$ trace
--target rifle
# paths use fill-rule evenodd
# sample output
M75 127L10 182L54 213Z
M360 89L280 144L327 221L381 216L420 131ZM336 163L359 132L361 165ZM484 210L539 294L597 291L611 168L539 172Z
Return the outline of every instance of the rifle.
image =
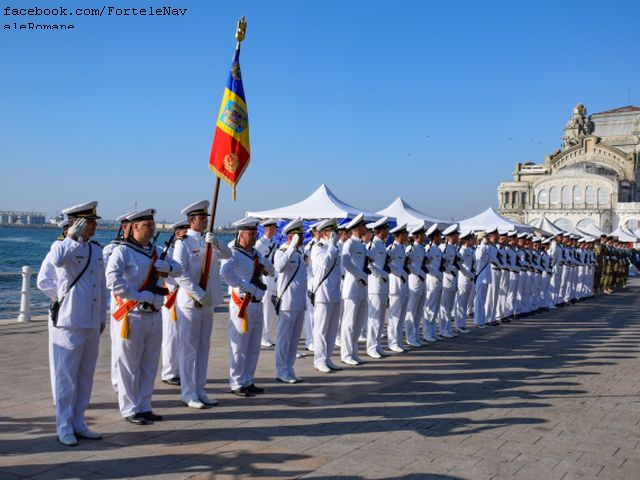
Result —
M152 270L150 275L151 279L148 285L143 290L149 291L155 295L167 296L170 292L166 287L158 285L160 277L165 277L168 275L159 273L152 265ZM165 251L160 255L159 259L163 260L167 257L170 247L173 243L175 238L175 231L165 243ZM144 301L143 308L150 308L154 313L158 309ZM160 233L157 233L154 237L152 244L154 246Z

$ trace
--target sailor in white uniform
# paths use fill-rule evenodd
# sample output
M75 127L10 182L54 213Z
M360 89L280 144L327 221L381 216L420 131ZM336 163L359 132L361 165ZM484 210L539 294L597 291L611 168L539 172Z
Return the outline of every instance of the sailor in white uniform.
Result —
M100 439L102 435L89 429L86 424L84 414L90 400L94 373L98 354L99 336L105 326L106 291L104 279L104 267L101 246L89 239L95 234L98 216L96 212L97 201L67 208L61 212L68 216L70 225L65 239L52 244L49 254L51 264L56 268L58 313L51 329L55 375L56 427L59 441L66 446L77 445L77 438Z
M459 238L461 246L458 252L459 262L459 271L457 281L457 292L454 310L455 325L454 330L455 333L467 333L470 331L466 328L467 312L467 308L472 287L474 283L475 275L473 271L474 255L474 249L471 247L473 234L471 229L460 233Z
M37 288L41 291L49 298L52 304L57 300L58 290L58 276L56 272L56 268L51 261L50 251L45 257L42 263L37 276ZM55 379L55 375L52 328L55 328L52 321L49 317L48 322L49 339L48 337L50 377L52 392L53 404L56 405ZM55 242L63 241L66 236L69 225L69 220L65 219L58 223L58 227L63 230Z
M165 285L168 289L169 293L162 308L162 322L163 326L162 337L162 354L161 377L163 383L176 386L180 386L179 332L177 321L178 316L177 311L176 299L178 292L178 287L175 281L172 277L165 277ZM186 235L189 224L188 220L182 220L170 226L174 233L174 240L172 244L168 246L167 256L173 258L175 243L178 239L182 239Z
M374 222L367 224L367 228L373 231L373 237L367 246L368 266L370 273L368 274L367 299L368 304L367 339L366 351L368 356L375 359L379 359L388 356L384 352L381 342L381 335L387 309L389 290L390 258L386 250L386 243L389 232L388 217L383 217Z
M273 266L254 248L256 241L258 220L252 217L247 217L232 224L238 229L238 235L230 259L222 261L221 274L222 278L231 288L231 299L229 303L229 314L228 327L230 356L229 369L231 392L238 396L247 397L264 392L264 389L255 385L254 377L259 357L263 323L262 306L261 302L267 288L262 279L264 274L271 275L275 273Z
M267 287L263 300L263 329L262 333L261 346L266 348L273 347L274 343L274 336L277 316L270 296L275 295L276 277L272 275L265 275L263 280ZM278 223L279 219L268 219L261 222L265 233L257 240L255 247L263 256L272 263L278 245L277 243Z
M365 236L367 229L365 223L364 214L360 213L344 227L352 234L345 242L343 246L341 260L344 271L344 278L342 288L343 309L341 331L341 361L348 365L358 365L363 363L358 354L358 338L367 316L367 284L369 268L368 269L366 247L361 239Z
M219 242L207 228L209 201L203 200L185 207L181 213L187 216L189 227L185 236L176 242L172 258L182 266L182 273L174 279L179 287L177 298L177 311L178 317L181 397L183 402L192 408L200 409L219 403L216 399L209 398L205 389L212 331L214 310L223 300L222 287L219 272L219 260L231 257L231 251L228 246ZM205 268L206 252L211 247L211 259L206 273L207 279L202 278Z
M325 373L330 373L335 370L343 370L331 360L339 325L341 291L340 256L337 246L338 237L336 232L337 226L335 219L329 219L319 223L317 229L321 234L321 238L312 248L310 253L313 270L313 283L310 289L314 315L313 322L314 367L319 371Z
M312 248L319 240L321 236L320 232L317 229L317 225L322 222L318 221L309 225L308 232L311 236L310 240L306 243L302 249L307 269L307 289L310 290L313 283L313 271L312 260L310 254ZM305 345L306 350L312 352L314 351L313 340L313 307L310 302L309 298L307 295L306 300L307 303L304 318L304 322L303 327L304 331ZM299 351L297 355L299 357L305 356L307 355Z
M426 298L426 275L427 275L425 263L426 252L424 247L424 243L426 238L426 228L424 222L410 228L409 233L414 240L406 247L406 254L409 259L408 266L410 272L408 282L409 295L405 320L405 335L407 344L411 347L420 348L422 345L420 341L420 328L423 324L424 306Z
M169 275L173 276L181 274L181 266L173 260L164 255L160 248L151 243L155 232L154 209L147 209L132 214L128 218L131 223L131 230L129 238L121 242L113 251L110 257L106 272L107 285L116 297L119 306L112 316L120 323L119 332L116 342L116 354L118 365L118 401L121 414L126 421L139 425L145 425L151 422L162 420L162 416L154 414L152 410L151 399L161 351L162 333L162 319L161 310L167 291L160 276Z
M492 228L487 230L488 240L488 249L490 261L491 282L489 284L487 290L487 296L485 306L485 313L486 321L489 325L496 326L500 324L496 319L496 306L498 297L502 265L500 260L498 257L498 249L496 245L498 238L498 228Z
M302 248L303 230L303 222L301 218L296 218L283 227L283 232L286 236L287 240L275 253L273 265L278 277L276 289L276 294L280 303L278 317L278 324L275 353L276 380L285 383L298 383L303 380L295 374L294 365L296 358L297 347L300 337L305 315L307 298L307 272Z
M491 269L491 254L486 232L478 232L477 236L478 244L475 250L475 290L474 313L474 323L477 328L484 328L487 322L485 306L487 302L487 296L488 288L492 280Z
M404 328L404 322L409 294L408 289L408 281L409 271L407 257L405 251L406 245L408 238L406 224L401 224L390 230L390 233L394 239L393 243L387 247L387 252L390 258L390 267L391 273L389 277L389 305L387 322L387 338L389 350L396 353L402 353L406 351L403 344L402 339Z
M426 286L426 297L424 309L424 314L425 324L423 334L423 339L428 342L433 342L437 341L436 332L436 323L439 312L442 289L442 252L439 247L441 239L441 232L438 224L436 222L427 229L426 233L429 243L426 249L426 258L425 265L427 269Z
M445 241L439 246L442 253L443 276L442 283L442 289L439 314L440 322L440 335L446 338L452 338L458 335L453 333L452 326L452 316L457 288L458 262L457 249L459 230L458 224L454 223L442 231L445 237Z

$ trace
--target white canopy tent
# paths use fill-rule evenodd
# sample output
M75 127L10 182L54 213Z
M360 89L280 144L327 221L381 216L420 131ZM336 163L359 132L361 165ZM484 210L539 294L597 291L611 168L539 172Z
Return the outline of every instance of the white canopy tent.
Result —
M618 237L618 240L622 242L631 242L635 243L640 241L636 236L629 231L625 229L620 225L616 230L610 233L609 236Z
M269 210L255 211L248 211L245 215L260 218L274 218L291 219L299 217L306 219L321 219L334 218L339 219L352 218L360 213L364 213L367 220L370 221L380 218L380 215L364 211L348 204L339 199L325 184L323 184L307 198L297 203L279 208Z
M555 235L565 233L562 229L558 227L545 216L544 216L538 221L534 222L532 226L537 230L550 234Z
M423 213L415 209L405 202L401 197L397 197L393 202L384 209L377 212L375 212L381 216L385 216L393 218L396 220L397 224L402 224L404 223L410 226L415 226L424 223L428 226L430 226L435 223L446 226L451 225L452 221L445 221Z
M502 230L517 230L521 232L534 232L534 227L513 221L497 213L494 209L490 207L476 216L459 221L459 223L462 229L469 229L475 231L482 231L496 227Z
M599 229L595 223L590 223L590 224L583 228L579 228L578 230L582 233L588 235L592 237L599 238L603 233L601 229Z

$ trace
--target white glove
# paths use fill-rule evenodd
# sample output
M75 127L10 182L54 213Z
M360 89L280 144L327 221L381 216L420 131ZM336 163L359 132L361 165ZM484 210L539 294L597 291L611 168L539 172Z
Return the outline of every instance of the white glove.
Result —
M212 232L206 232L205 235L205 242L211 244L215 247L217 247L218 243L217 239Z
M139 303L144 303L153 304L155 296L152 292L145 290L141 292L140 293L140 297Z
M83 234L87 227L87 221L83 218L79 218L74 221L73 225L69 228L68 232L68 236L77 238Z
M170 265L166 260L158 259L157 259L154 264L155 269L160 273L168 274L172 270Z
M337 235L335 231L333 231L330 233L329 240L329 244L334 247L337 245Z
M299 234L295 234L293 237L290 245L297 249L298 245L300 238Z

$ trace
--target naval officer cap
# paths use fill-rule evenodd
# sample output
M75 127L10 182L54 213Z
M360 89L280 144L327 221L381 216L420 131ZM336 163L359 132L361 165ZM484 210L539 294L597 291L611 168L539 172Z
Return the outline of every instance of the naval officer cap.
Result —
M426 234L427 236L431 236L440 231L438 223L434 223L426 230Z
M517 236L518 239L523 239L527 238L528 234L525 232L520 232L522 233L518 233Z
M348 219L344 219L338 223L338 228L337 226L338 231L343 231L347 229L347 227L346 226L352 221Z
M275 218L264 219L260 224L261 226L266 227L273 226L277 226L277 225L280 220L281 219Z
M453 235L460 232L458 227L459 227L457 223L455 223L444 229L443 232L442 232L444 236L448 236Z
M389 221L388 217L384 216L379 219L366 225L367 228L370 229L374 230L388 227L388 221Z
M136 212L135 209L134 211L130 211L121 215L116 218L116 221L122 224L130 223L130 220L129 222L128 217Z
M175 223L169 227L173 230L176 230L185 228L189 228L189 221L185 219L186 220L182 220Z
M553 237L546 237L548 238L544 238L541 243L544 245L549 244L551 241Z
M318 225L323 222L322 221L318 221L310 224L307 229L307 233L310 233L317 229ZM301 228L304 228L304 224L303 227Z
M67 215L71 219L81 218L90 219L100 219L96 212L96 208L98 203L97 201L92 201L86 203L73 206L62 210L62 213Z
M420 224L418 224L413 226L408 229L409 233L413 236L426 231L426 226L424 222Z
M317 230L321 231L327 229L336 230L337 228L337 223L336 219L327 219L320 222L316 225Z
M462 231L459 236L460 240L465 240L463 239L471 238L473 235L473 231L469 229L469 230Z
M364 213L360 213L353 218L350 222L345 225L345 229L350 230L355 228L359 226L365 222Z
M181 214L189 216L202 215L210 216L208 211L209 205L209 200L203 200L194 203L184 208L181 212Z
M490 234L498 233L498 227L491 227L485 230L485 231L487 235L492 235Z
M407 231L407 227L406 224L399 224L388 232L393 235L397 235L408 232Z
M68 228L69 224L69 220L67 219L65 219L61 221L56 225L60 228L63 229Z
M256 231L259 223L258 219L254 217L245 217L245 218L238 220L231 225L237 228L238 231L246 230L250 230Z
M128 222L136 222L148 220L153 220L156 213L156 209L150 208L134 212L127 217Z
M504 228L502 229L498 229L498 232L499 236L504 236L506 237L508 233L508 229Z
M302 218L298 217L287 224L283 228L283 233L289 235L302 234L304 226Z
M512 230L508 232L507 233L507 237L508 237L512 238L517 237L518 232L516 230Z

